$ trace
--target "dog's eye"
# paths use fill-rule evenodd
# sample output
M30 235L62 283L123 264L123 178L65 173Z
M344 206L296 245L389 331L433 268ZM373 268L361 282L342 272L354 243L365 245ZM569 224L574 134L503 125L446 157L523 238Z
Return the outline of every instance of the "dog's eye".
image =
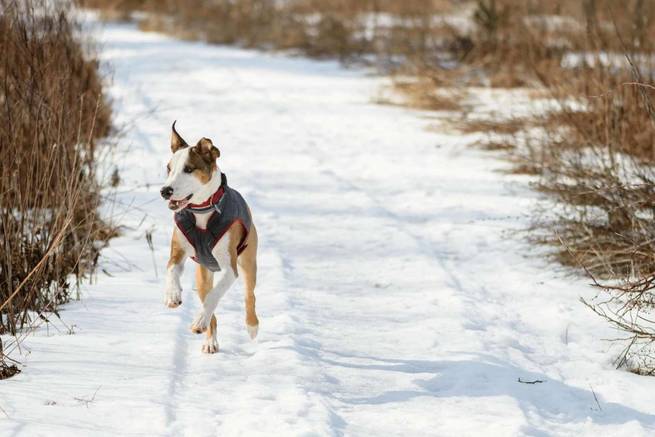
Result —
M193 171L194 170L190 167L189 166L185 166L183 169L184 172L187 173L192 173Z

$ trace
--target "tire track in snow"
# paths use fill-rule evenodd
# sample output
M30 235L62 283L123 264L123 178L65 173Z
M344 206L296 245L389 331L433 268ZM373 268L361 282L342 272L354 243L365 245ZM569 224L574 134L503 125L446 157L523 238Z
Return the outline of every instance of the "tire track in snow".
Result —
M289 351L293 351L304 365L310 360L312 380L306 382L311 386L318 381L329 381L329 377L324 371L313 351L318 345L307 345L305 341L299 338L307 330L306 323L302 322L298 313L299 305L293 301L291 295L285 291L292 287L297 288L293 279L295 274L293 264L293 257L280 249L283 245L282 239L292 239L294 235L282 235L277 237L269 235L268 250L273 252L279 260L281 276L280 281L283 286L275 292L281 293L284 298L286 311L292 323L292 332L281 332L280 335L289 336L293 342L291 346L285 346ZM325 409L326 435L340 435L343 431L345 424L344 420L330 402L321 401L317 403ZM242 91L251 92L264 96L271 103L275 103L267 91L242 78L238 70L228 65L226 68L234 84L233 87ZM261 227L260 235L272 227L272 221L280 219L276 214L270 217L257 215L257 225ZM258 204L256 196L248 197L254 210L260 212L266 209ZM325 397L325 393L320 388L312 391L320 397ZM261 292L261 284L267 283L258 279L258 288L255 293L259 296ZM296 126L302 129L303 123L297 123Z
M311 156L317 167L324 173L330 175L331 179L339 182L344 188L364 194L376 211L380 212L389 219L393 221L395 226L416 243L422 253L428 257L437 261L442 272L448 276L450 287L459 292L465 291L461 281L455 271L447 265L446 260L426 239L414 233L406 224L406 220L383 205L385 204L377 197L371 194L370 190L359 186L351 180L335 172L332 167L325 165L325 162L329 161L329 154L322 150L317 142L311 141L312 135L301 119L291 112L287 112L283 115L291 119L293 124L304 131L305 135L308 140L303 150L307 156ZM236 70L230 69L240 87L249 89L261 93L270 103L276 103L265 88L257 87L243 80L239 80L239 75Z
M172 435L175 435L174 430L176 429L177 417L177 411L180 393L184 388L191 350L188 339L188 334L189 328L193 315L192 310L198 305L193 305L195 290L185 290L183 297L183 303L178 309L178 321L175 331L174 346L172 350L172 370L169 377L167 395L164 407L164 411L167 423L166 428L170 430Z
M291 119L293 124L303 131L307 140L307 146L303 149L307 156L311 156L316 164L321 171L328 174L335 180L341 183L343 187L362 193L368 198L377 211L382 212L385 216L394 221L395 225L418 245L422 253L438 262L443 272L448 275L452 287L458 291L463 291L462 283L454 271L446 265L443 255L435 250L426 240L413 232L407 227L405 219L397 215L383 205L381 201L368 190L358 185L334 171L332 167L326 166L324 162L329 161L329 154L322 150L317 142L312 141L313 133L306 128L302 120L292 112L286 112L282 116ZM237 70L229 68L239 87L260 93L268 101L272 104L276 103L265 88L258 87L240 78Z

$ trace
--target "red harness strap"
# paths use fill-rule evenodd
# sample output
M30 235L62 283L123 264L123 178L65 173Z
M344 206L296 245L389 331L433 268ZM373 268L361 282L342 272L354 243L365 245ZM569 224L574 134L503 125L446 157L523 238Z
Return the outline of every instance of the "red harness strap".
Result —
M225 192L224 187L220 186L218 190L211 196L205 201L199 204L195 204L191 203L187 205L187 208L196 209L204 209L216 204L221 199Z

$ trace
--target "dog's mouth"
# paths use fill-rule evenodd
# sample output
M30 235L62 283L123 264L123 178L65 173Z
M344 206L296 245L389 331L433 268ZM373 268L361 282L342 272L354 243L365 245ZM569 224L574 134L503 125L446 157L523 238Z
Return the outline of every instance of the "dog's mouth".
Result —
M186 198L178 200L170 199L168 203L168 206L170 210L177 211L182 209L188 205L190 200L193 194L189 194Z

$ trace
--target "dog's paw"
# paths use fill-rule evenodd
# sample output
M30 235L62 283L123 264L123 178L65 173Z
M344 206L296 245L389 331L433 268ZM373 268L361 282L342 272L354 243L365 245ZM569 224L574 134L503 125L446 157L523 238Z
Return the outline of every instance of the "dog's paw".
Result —
M167 307L172 309L176 308L182 304L182 290L180 289L170 288L166 287L169 288L165 291L164 298L164 303Z
M202 352L208 354L213 354L218 352L219 348L218 342L214 339L213 338L211 339L207 339L203 345L202 348Z
M166 292L165 298L164 302L167 307L172 309L176 308L182 304L182 302L181 293L170 293Z
M249 335L251 339L255 339L258 333L259 324L254 325L250 325L246 324L246 327Z
M164 302L168 308L176 308L182 305L182 298L180 297L168 297L170 298L166 298L166 302Z
M205 332L208 328L211 319L211 315L207 316L204 312L200 312L195 318L192 324L191 329L192 332L198 334Z

